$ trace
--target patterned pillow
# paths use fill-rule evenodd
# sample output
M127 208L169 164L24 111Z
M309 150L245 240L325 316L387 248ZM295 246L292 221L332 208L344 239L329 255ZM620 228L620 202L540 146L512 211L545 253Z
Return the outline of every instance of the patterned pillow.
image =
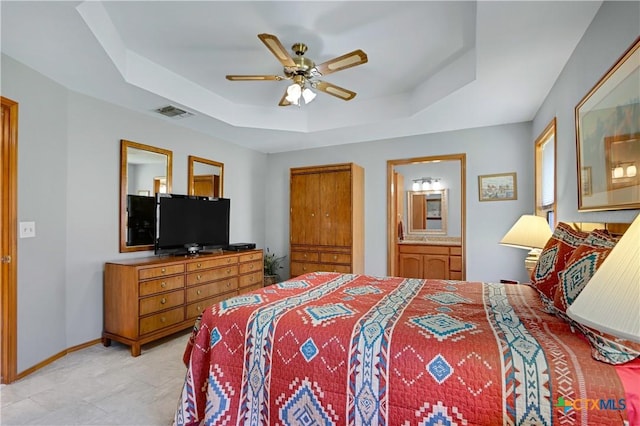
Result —
M618 240L606 231L602 230L593 230L585 239L581 245L574 250L567 262L563 270L559 272L559 284L556 288L554 299L554 306L558 315L565 318L567 317L563 315L587 284L597 269L603 262Z
M542 251L538 261L531 274L531 285L538 291L546 311L552 313L554 312L554 299L557 286L559 282L559 272L563 270L567 261L573 252L583 241L587 237L588 233L575 230L565 223L560 222L556 227L551 237L546 244Z
M611 364L622 364L633 360L640 357L640 343L633 342L625 339L616 337L576 322L572 320L572 324L578 328L588 339L591 347L591 353L593 358L600 361Z

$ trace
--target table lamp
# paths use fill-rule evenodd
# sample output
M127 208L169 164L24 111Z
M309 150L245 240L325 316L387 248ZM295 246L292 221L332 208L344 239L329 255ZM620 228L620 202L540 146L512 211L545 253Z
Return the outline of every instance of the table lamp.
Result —
M502 245L530 250L525 260L525 267L530 274L539 258L541 252L547 242L552 235L550 227L544 217L532 215L522 215L518 220L505 235L499 243Z
M640 343L640 215L638 215L581 292L567 310L567 315L571 318L580 323L611 335Z

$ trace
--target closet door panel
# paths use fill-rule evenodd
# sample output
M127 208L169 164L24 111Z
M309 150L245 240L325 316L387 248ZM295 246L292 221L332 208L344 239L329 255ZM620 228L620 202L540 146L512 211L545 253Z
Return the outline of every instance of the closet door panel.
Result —
M310 174L297 174L291 176L291 203L290 226L291 244L317 245L319 240L320 192L319 194L320 187L319 174L314 173Z

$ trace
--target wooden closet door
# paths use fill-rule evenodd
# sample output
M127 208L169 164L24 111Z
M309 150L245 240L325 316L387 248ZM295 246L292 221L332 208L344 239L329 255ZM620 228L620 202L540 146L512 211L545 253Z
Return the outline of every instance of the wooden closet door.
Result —
M290 205L291 210L290 215L290 226L291 244L317 245L319 240L320 192L320 182L318 173L312 173L310 174L295 174L291 175L290 192L291 196Z
M338 172L323 173L320 180L320 200L321 206L320 229L320 245L345 247L349 247L352 243L351 210L352 203L351 182L351 171L340 171Z

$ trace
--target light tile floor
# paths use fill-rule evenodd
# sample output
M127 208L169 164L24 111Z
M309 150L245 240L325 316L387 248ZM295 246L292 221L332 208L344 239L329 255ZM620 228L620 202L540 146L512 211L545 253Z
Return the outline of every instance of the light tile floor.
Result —
M159 341L142 346L141 356L131 357L129 348L114 341L109 348L99 344L69 354L24 378L8 385L0 385L0 425L171 425L178 402L186 370L182 358L189 334L189 330Z

